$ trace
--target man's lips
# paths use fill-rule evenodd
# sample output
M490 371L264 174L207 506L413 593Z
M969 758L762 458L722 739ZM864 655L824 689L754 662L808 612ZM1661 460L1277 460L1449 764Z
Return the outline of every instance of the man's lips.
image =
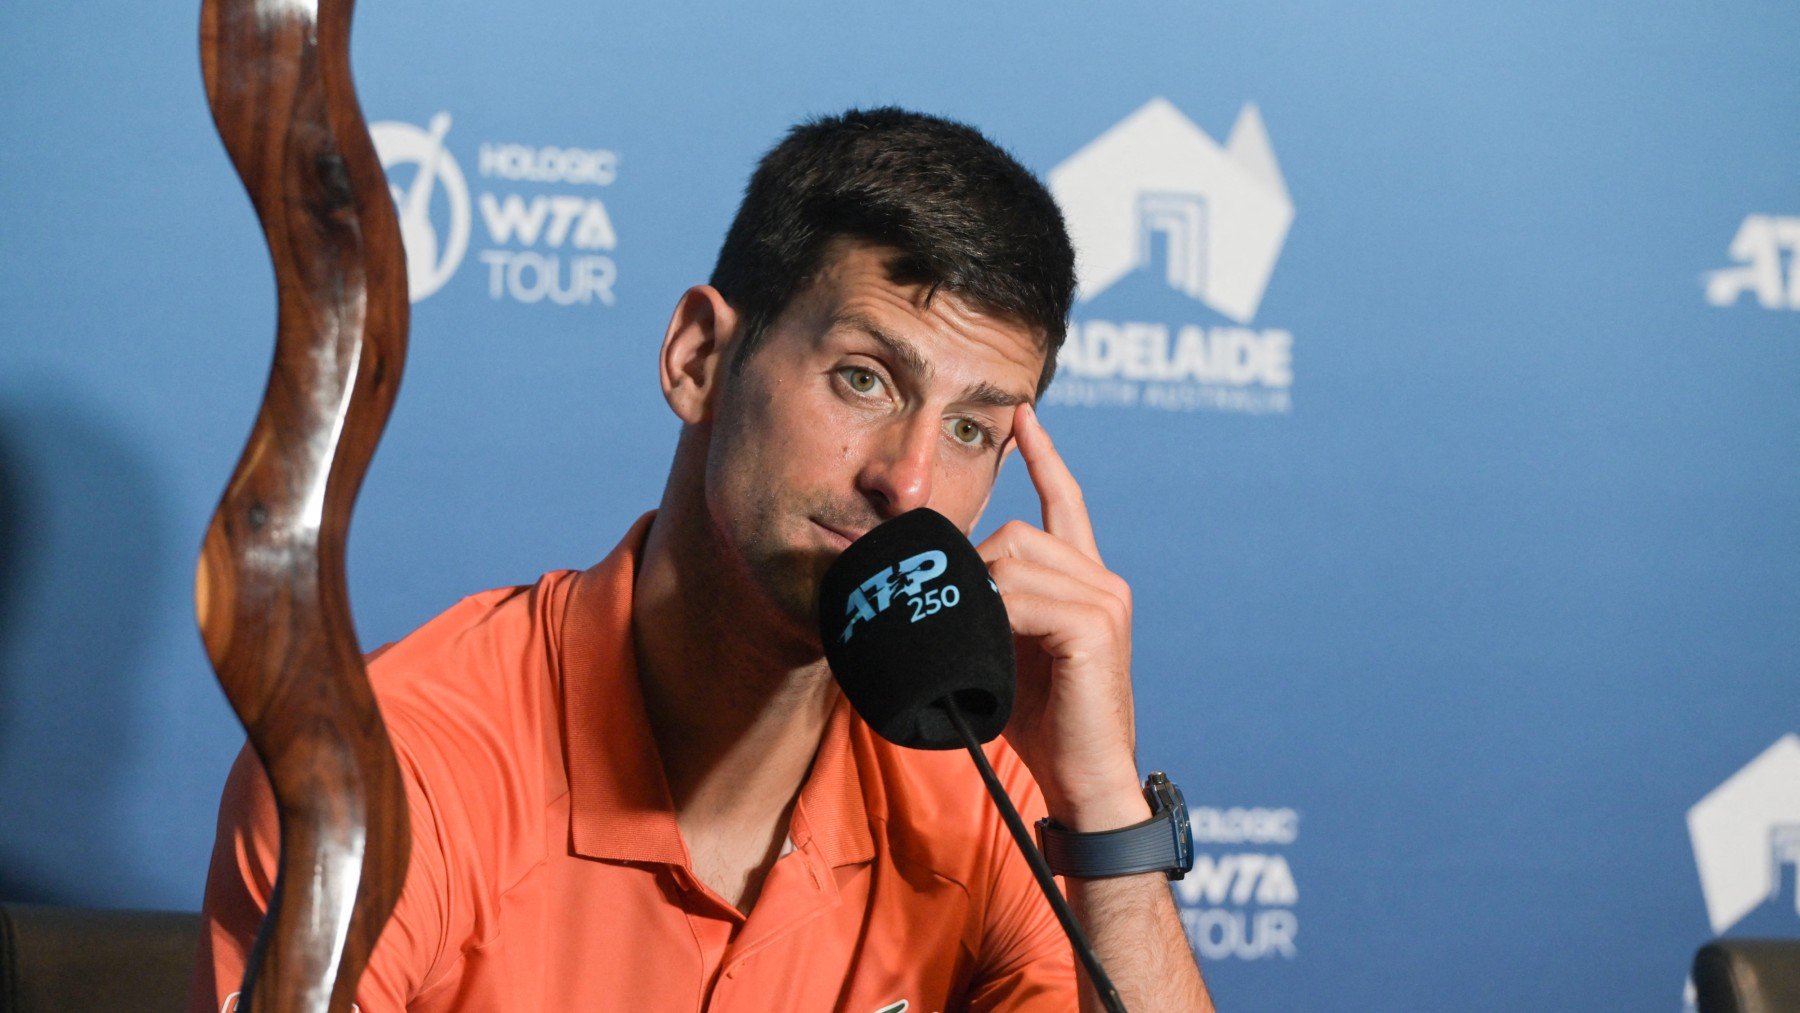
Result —
M813 523L827 533L834 543L836 548L840 550L846 548L860 536L863 532L846 532L813 518Z

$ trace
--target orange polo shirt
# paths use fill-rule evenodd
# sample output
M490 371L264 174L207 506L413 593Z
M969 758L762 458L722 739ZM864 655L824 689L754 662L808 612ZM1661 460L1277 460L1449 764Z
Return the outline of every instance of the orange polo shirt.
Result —
M554 571L533 585L475 594L371 658L370 675L404 775L413 833L411 862L401 897L357 991L362 1012L469 1010L843 1010L852 1013L1074 1009L1077 1000L1071 950L964 753L908 751L881 740L839 699L793 810L787 851L775 862L748 917L695 878L643 708L630 629L636 563L653 515L644 517L610 556L586 572ZM275 878L279 828L266 778L247 748L227 779L204 903L204 929L191 1011L216 1013L237 989ZM1042 797L1013 750L997 739L988 755L1027 820L1043 815Z

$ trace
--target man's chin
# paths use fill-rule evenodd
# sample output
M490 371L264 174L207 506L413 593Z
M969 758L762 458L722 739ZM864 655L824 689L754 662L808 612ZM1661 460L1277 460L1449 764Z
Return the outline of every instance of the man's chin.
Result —
M792 628L793 633L816 645L819 637L817 594L824 574L840 553L836 548L784 549L762 559L756 567L758 581L773 608Z

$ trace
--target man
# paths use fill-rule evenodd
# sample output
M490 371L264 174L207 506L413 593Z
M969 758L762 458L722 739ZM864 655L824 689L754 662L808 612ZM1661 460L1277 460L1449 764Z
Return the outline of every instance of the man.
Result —
M1110 831L1150 819L1133 754L1128 585L1103 567L1078 487L1030 407L1050 379L1073 289L1073 258L1053 200L1032 176L969 127L887 108L799 126L757 168L710 282L682 294L661 346L660 386L683 426L662 502L595 568L469 598L371 660L371 674L406 780L414 838L406 887L358 990L362 1010L759 1009L828 1010L1069 1009L1098 1008L1055 921L964 755L903 750L876 738L839 696L821 654L813 602L821 573L842 549L877 522L926 504L971 531L1006 455L1016 446L1043 501L1043 529L1012 521L980 545L1020 643L1020 688L1012 724L988 754L1028 819L1046 814L1067 833ZM1136 1011L1211 1009L1161 872L1066 880L1071 904L1128 1006ZM246 752L227 784L205 905L207 921L193 1009L214 1011L230 1001L271 888L278 834L265 780Z

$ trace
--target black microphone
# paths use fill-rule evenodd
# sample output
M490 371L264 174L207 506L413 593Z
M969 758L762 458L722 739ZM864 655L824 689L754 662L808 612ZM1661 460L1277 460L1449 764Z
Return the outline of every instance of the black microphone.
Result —
M879 735L901 746L939 750L963 746L944 702L952 701L981 743L996 738L1009 720L1015 691L1015 661L1011 630L1000 596L975 548L952 522L929 508L919 508L880 524L847 547L822 578L819 593L819 624L828 664L854 708Z
M1010 717L1015 691L1015 661L1012 633L1001 597L976 549L951 521L923 506L877 525L845 549L821 578L817 606L821 637L828 665L853 708L876 733L900 746L939 750L963 747L970 753L989 792L1107 1010L1124 1013L1122 1001L1053 880L1051 872L980 746L1001 733Z

